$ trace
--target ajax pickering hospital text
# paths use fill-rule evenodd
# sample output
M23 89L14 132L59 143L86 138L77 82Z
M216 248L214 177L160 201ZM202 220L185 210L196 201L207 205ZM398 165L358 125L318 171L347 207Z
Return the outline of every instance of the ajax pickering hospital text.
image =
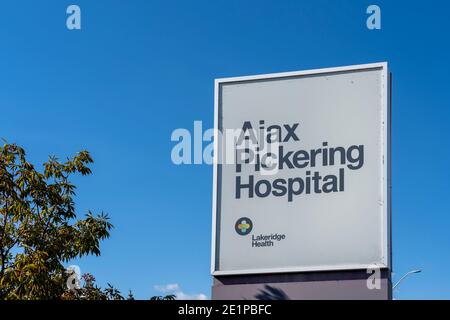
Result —
M341 146L333 147L329 146L327 142L323 142L319 148L310 150L286 150L284 144L288 142L300 142L299 133L300 123L275 125L265 128L265 123L263 119L259 123L259 130L255 130L251 121L245 121L235 145L236 163L235 195L236 199L260 197L265 198L270 196L279 197L286 197L288 202L293 202L295 196L312 194L344 192L346 168L352 171L361 169L364 164L364 145L353 145L346 148ZM280 170L303 169L302 177L297 176L286 179L281 178L271 181L264 179L257 179L254 174L243 176L242 169L243 165L248 166L256 173L260 173L261 177ZM336 166L338 169L336 173L322 176L320 172L313 169L318 166L327 167Z

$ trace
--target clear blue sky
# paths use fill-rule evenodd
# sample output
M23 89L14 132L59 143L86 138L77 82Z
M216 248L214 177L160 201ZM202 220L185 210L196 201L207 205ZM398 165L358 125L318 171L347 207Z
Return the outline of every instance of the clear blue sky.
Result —
M0 8L0 103L1 117L0 136L25 147L32 161L41 163L50 153L65 157L87 148L94 156L93 176L78 179L77 208L84 213L87 209L109 212L115 226L111 238L102 244L102 256L76 260L83 272L92 272L103 286L108 281L124 291L132 288L139 299L159 293L152 286L177 283L186 294L210 293L210 247L212 166L176 166L171 163L171 132L177 128L192 128L194 120L202 120L206 128L213 125L213 79L220 77L277 72L384 61L389 61L394 77L393 118L393 257L395 278L412 268L421 267L425 272L407 280L396 294L398 299L423 298L450 298L450 220L449 191L450 88L449 31L448 16L450 5L447 1L359 1L355 0L263 1L219 0L197 1L79 0L73 1L5 1ZM68 31L65 26L67 5L77 3L82 9L82 31ZM366 7L376 3L382 8L382 31L369 31L366 27Z

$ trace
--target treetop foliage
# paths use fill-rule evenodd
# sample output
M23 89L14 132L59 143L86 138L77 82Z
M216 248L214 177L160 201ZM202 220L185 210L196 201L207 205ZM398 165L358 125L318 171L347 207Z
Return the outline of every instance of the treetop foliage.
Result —
M88 151L82 151L62 163L54 156L44 163L44 171L39 173L27 159L24 149L14 144L5 143L0 149L0 299L60 299L67 290L66 283L68 276L63 264L73 259L89 255L100 256L100 241L109 237L112 226L106 214L95 215L89 211L83 219L79 219L75 207L74 199L76 186L71 183L71 177L76 174L84 176L91 174L89 166L93 161Z

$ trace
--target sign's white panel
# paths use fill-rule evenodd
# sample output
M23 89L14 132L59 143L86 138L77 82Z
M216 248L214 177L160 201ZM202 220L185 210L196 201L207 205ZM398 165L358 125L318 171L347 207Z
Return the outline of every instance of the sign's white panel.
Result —
M216 80L216 127L222 134L218 135L215 143L217 158L214 174L212 273L216 275L352 269L366 268L370 266L390 267L389 155L389 81L387 63L249 77Z

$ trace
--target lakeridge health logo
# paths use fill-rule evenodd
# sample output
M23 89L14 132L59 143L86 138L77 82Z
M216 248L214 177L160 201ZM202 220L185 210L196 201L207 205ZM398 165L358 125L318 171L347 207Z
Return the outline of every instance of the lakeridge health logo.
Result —
M249 235L253 228L253 224L251 220L248 218L241 218L239 219L238 219L235 225L235 229L238 234L242 236L243 236Z

